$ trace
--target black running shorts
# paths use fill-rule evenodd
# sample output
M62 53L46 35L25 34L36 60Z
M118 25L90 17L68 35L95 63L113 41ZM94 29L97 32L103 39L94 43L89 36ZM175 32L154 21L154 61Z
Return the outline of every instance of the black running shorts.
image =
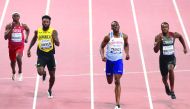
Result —
M160 55L159 59L159 63L160 71L162 76L167 76L168 72L168 66L171 64L173 64L175 68L176 63L176 59L175 55L167 56Z
M48 70L51 71L55 71L56 65L54 55L53 54L51 55L38 55L37 66L37 67L41 67L41 66L45 67L47 65Z

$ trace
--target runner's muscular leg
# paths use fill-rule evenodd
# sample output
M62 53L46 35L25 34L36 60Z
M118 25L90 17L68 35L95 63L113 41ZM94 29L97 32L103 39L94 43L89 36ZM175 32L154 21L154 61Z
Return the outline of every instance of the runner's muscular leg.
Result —
M120 74L116 74L114 75L115 83L115 92L116 104L119 105L120 105L120 97L121 91L120 78L123 76Z
M169 74L169 79L170 83L171 91L174 92L174 65L173 64L169 64L168 66Z
M16 58L19 70L19 71L17 72L22 73L22 54L17 53L16 56Z
M13 75L14 74L16 73L15 66L16 68L16 55L14 49L10 49L9 47L9 53L10 63Z
M16 66L16 61L11 60L10 66L11 64L12 73L15 74L16 72L15 68Z
M51 71L49 71L50 78L49 81L49 89L47 89L51 91L51 90L54 84L55 80L55 70Z

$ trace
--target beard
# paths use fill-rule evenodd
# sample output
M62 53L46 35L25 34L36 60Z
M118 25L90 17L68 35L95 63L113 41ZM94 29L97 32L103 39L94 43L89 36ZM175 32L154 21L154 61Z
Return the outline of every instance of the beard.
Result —
M167 36L167 33L169 32L162 32L163 36Z
M169 31L167 30L163 30L162 33L165 37L167 35Z
M48 30L49 28L49 24L48 26L44 26L43 24L43 30Z
M13 23L14 22L18 23L20 21L17 19L13 19Z

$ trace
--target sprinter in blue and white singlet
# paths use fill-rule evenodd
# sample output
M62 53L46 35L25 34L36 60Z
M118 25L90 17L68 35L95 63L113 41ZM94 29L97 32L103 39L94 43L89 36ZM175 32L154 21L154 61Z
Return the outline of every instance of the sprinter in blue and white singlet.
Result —
M129 60L129 51L128 36L125 34L119 31L120 27L118 22L117 21L113 21L111 24L111 26L112 32L105 36L101 44L100 48L100 52L102 60L102 61L106 62L106 76L108 84L110 84L113 82L113 78L114 78L115 86L115 90L116 104L115 109L121 109L120 104L120 97L121 91L120 78L122 77L123 71L123 51L125 51L126 57L126 58L124 59ZM106 49L106 53L104 52L104 48L107 47Z

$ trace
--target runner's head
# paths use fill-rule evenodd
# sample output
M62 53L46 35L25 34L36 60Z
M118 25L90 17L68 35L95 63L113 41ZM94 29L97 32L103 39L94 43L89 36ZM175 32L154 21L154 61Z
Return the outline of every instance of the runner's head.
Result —
M113 31L114 32L119 32L120 26L118 22L119 21L113 21L111 24L111 28Z
M42 16L42 25L44 30L47 30L49 28L51 20L51 17L47 15L43 15L45 16Z
M163 34L167 34L169 31L169 24L167 22L163 22L161 25L161 29Z
M20 16L21 15L17 12L12 13L12 16L13 22L19 22Z

